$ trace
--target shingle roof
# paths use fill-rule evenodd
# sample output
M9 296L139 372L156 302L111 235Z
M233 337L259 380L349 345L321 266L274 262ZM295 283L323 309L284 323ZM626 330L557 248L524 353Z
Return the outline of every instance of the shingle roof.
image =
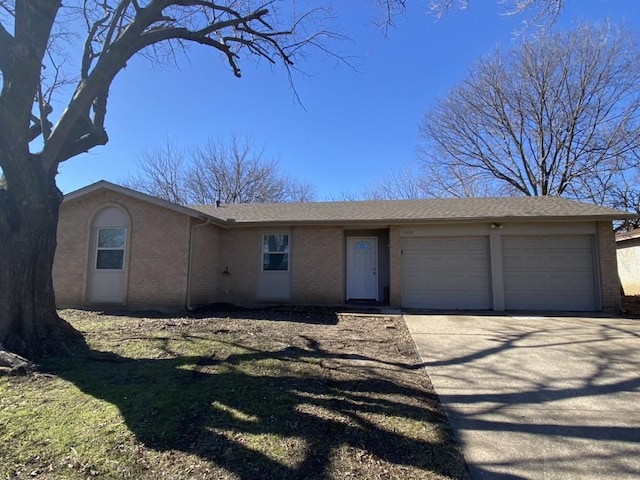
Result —
M214 222L220 222L217 218L208 216L200 211L143 193L103 180L94 183L64 195L63 203L70 202L95 192L105 189L146 202L193 217Z
M453 198L417 200L355 201L272 204L235 204L216 207L211 205L191 206L185 207L163 200L105 181L100 181L66 195L64 201L68 202L101 189L107 189L167 208L223 226L242 225L266 225L335 224L367 225L451 222L494 221L515 220L519 221L608 220L636 219L637 215L606 207L554 197Z
M640 237L640 228L637 228L630 231L626 232L617 233L615 237L617 243L618 242L623 242L628 240L632 240L636 239Z
M507 198L458 198L414 200L362 201L325 202L274 204L234 204L217 207L207 205L190 207L207 215L229 223L242 224L300 224L401 223L493 220L561 220L565 219L584 220L609 220L635 218L635 215L610 208L553 197L511 197Z

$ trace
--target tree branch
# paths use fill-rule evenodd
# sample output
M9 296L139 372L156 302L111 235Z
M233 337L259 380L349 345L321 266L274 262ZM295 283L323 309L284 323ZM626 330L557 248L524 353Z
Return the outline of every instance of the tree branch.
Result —
M114 11L112 15L112 19L109 25L109 27L103 43L103 47L101 55L108 51L109 47L113 42L113 37L115 32L121 28L124 15L124 13L128 7L131 3L131 0L122 0L118 5Z
M289 57L279 44L274 38L290 35L290 31L262 32L249 27L249 22L258 21L270 28L268 23L262 19L269 13L267 9L259 9L247 15L243 15L231 9L215 5L215 10L220 10L235 17L227 20L212 23L206 27L196 30L190 30L186 27L160 28L150 30L142 35L136 44L137 50L168 40L184 40L212 47L224 53L236 77L241 77L241 70L237 62L238 56L228 43L238 43L244 45L254 53L275 64L275 61L265 48L261 47L255 38L268 43L286 64L291 65L292 63ZM209 35L214 32L221 31L228 28L232 28L238 32L244 32L251 36L254 40L247 40L240 37L226 36L220 41L213 39ZM201 1L186 1L173 3L192 4L211 6L211 2Z
M104 127L107 107L108 90L105 93L98 95L93 103L93 109L94 113L93 120L87 117L81 117L74 130L62 147L58 156L58 161L63 162L81 153L86 152L92 148L99 145L105 145L108 141L108 135Z
M141 49L156 44L160 42L174 39L190 41L204 45L213 47L225 54L229 64L232 68L236 77L241 77L241 71L236 60L238 56L229 46L222 42L217 41L202 34L198 31L196 32L183 28L176 27L169 29L166 28L149 31L142 36L136 44L136 48Z
M100 18L91 25L88 32L84 47L80 72L80 79L87 79L92 63L98 56L93 50L93 41L94 43L98 31L109 18L110 14L108 11L104 17Z

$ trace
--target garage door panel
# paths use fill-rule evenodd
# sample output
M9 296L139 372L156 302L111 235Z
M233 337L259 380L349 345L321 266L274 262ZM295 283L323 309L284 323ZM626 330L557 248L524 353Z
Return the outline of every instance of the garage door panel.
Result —
M415 238L405 239L403 245L403 252L407 253L414 252L435 254L439 252L463 252L470 253L474 252L481 253L488 253L488 242L486 238L480 237L477 238L473 237L461 239L453 237L445 237L443 238Z
M502 238L505 297L506 309L595 311L593 252L591 235L577 235L575 236L546 236L530 237L506 236Z
M442 310L457 310L455 309L466 310L471 308L478 309L488 309L492 306L487 303L486 295L473 292L462 292L456 289L455 291L447 291L442 289L437 292L427 293L423 290L405 290L404 307L409 308L439 309ZM471 307L468 305L480 305Z
M459 288L464 291L482 289L489 286L489 282L487 277L486 272L457 272L448 274L443 278L445 285L451 288Z
M403 246L403 252L416 252L440 250L442 242L438 239L414 238L406 239Z
M459 257L447 257L445 261L445 267L449 270L453 270L452 274L455 274L455 270L461 271L468 270L472 271L477 270L485 270L487 263L487 258L484 256L469 256L461 253Z
M446 309L491 309L491 284L489 264L489 249L487 237L471 237L467 238L449 237L439 238L415 238L405 239L403 243L403 306L411 308Z
M545 248L548 250L556 249L569 250L578 250L591 251L591 238L585 234L581 236L564 236L546 237Z
M558 290L563 293L577 293L584 292L592 287L593 284L590 278L573 277L565 274L532 274L528 275L513 275L505 276L505 284L508 284L509 291L521 290L525 292L536 290L536 285L546 284L546 291L551 291Z
M547 272L551 271L592 272L592 259L591 254L575 254L568 252L563 254L562 253L545 256L546 255L528 255L517 256L513 255L505 256L503 260L503 265L505 269L522 269L543 271Z
M465 239L466 250L469 251L484 252L488 252L489 249L488 244L488 239L483 237L479 237L477 238L471 238Z

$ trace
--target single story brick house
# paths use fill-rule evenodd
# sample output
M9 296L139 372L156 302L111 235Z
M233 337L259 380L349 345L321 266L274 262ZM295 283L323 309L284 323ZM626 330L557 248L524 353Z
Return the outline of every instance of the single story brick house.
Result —
M62 307L190 308L216 303L247 305L283 303L292 304L339 305L351 302L369 302L401 308L449 310L618 311L620 292L612 221L634 216L608 208L558 198L538 197L329 202L278 204L244 204L184 207L104 181L99 182L66 195L59 212L58 243L53 272L57 303Z
M629 232L616 234L617 258L618 270L622 288L625 295L640 295L640 229L635 229Z

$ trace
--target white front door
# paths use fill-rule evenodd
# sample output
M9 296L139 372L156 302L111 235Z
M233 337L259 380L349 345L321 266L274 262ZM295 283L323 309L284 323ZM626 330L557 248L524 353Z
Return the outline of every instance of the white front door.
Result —
M377 261L377 237L347 237L347 300L356 299L378 300Z

